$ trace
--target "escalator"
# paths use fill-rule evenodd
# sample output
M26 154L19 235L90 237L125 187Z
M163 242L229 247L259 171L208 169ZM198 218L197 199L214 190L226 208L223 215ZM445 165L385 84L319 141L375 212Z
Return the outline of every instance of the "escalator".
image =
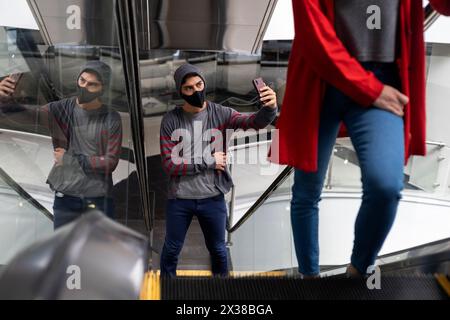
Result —
M326 234L328 245L324 246L325 264L321 265L321 279L303 279L298 276L289 217L289 205L293 180L293 167L280 167L280 172L256 198L247 190L248 194L232 195L229 205L231 209L227 231L232 278L213 278L202 276L181 276L175 279L161 279L157 285L159 290L157 295L146 297L173 300L283 300L287 299L356 300L448 300L450 296L450 235L448 231L450 202L448 191L440 182L449 166L443 162L448 153L448 146L440 141L427 141L428 161L415 157L405 168L405 188L397 226L378 259L381 289L377 289L371 276L361 279L347 279L345 274L346 266L341 254L332 254L336 249L335 243L344 243L348 247L352 243L339 237L344 233L352 234L350 230L330 236L337 218L330 213L320 218L329 224ZM341 202L352 203L356 208L361 195L361 185L357 158L349 140L338 140L329 168L324 193L327 210L332 213ZM425 31L437 19L438 15L428 6L426 10ZM428 76L433 77L433 58L428 56ZM433 56L431 44L428 48L428 54ZM350 226L349 221L354 221L354 215L345 221ZM246 170L238 171L237 177ZM400 233L410 236L401 238ZM349 247L344 253L348 256ZM249 178L244 174L243 180ZM352 207L349 211L357 211Z
M177 279L166 279L162 281L162 289L161 299L166 300L249 300L255 301L286 300L449 300L448 292L448 277L444 280L445 286L433 275L403 276L383 276L380 289L369 290L366 279L349 279L329 278L317 280L302 280L289 277L279 277L273 278L269 277L224 279L219 279L186 277Z
M277 192L285 192L288 188L284 185L292 175L292 168L286 167L271 185L238 221L227 229L232 236L229 249L232 269L230 278L212 278L208 276L194 276L195 272L186 277L182 275L174 279L164 278L146 284L154 291L147 290L143 297L149 299L183 300L307 300L450 300L450 238L428 243L415 247L379 256L376 263L380 268L378 281L375 275L357 279L346 278L346 265L321 266L321 279L301 279L295 268L295 258L290 254L293 250L290 237L290 226L284 228L283 223L277 224L270 221L268 230L272 230L271 236L261 247L274 242L273 248L267 247L264 253L262 248L254 246L249 238L256 237L258 240L268 236L266 231L261 237L253 230L260 230L261 223L255 223L255 216L262 215L261 220L267 220L267 213L258 210L266 205ZM233 252L233 246L238 242L245 243L245 252ZM251 236L244 239L239 237L239 232ZM283 233L287 234L286 239L289 244L283 241ZM281 232L273 230L282 226ZM155 296L155 286L160 289ZM286 258L286 252L291 256ZM250 229L247 225L253 225Z
M28 52L27 64L39 78L33 78L38 85L32 93L33 99L24 107L33 114L25 116L17 106L2 109L2 129L48 134L36 124L35 106L74 94L75 86L72 77L79 65L88 60L99 59L111 64L116 81L109 93L108 102L113 109L120 112L126 132L119 172L114 177L120 222L147 235L150 243L149 252L156 256L163 242L165 192L162 187L166 181L161 172L157 136L161 117L179 102L174 92L171 73L183 62L194 63L205 69L211 99L237 104L241 112L255 111L250 79L262 75L272 83L279 94L284 90L289 41L267 44L261 59L258 49L277 1L267 0L262 5L224 1L213 5L208 1L198 1L215 14L201 16L199 42L191 46L183 35L183 1L102 1L105 6L79 1L81 9L102 14L82 17L82 28L94 28L99 21L102 32L91 33L73 29L68 38L62 31L65 26L66 8L47 0L29 0L42 33L26 31L20 36L19 51ZM447 199L434 197L434 191L446 188L436 180L447 162L441 159L448 154L448 147L436 140L428 143L432 155L425 164L416 159L405 171L408 210L438 210L432 225L437 231L432 237L417 235L416 242L399 241L379 258L382 277L382 290L368 290L367 279L343 279L345 247L342 255L333 254L333 245L324 246L324 256L328 258L321 267L323 279L301 280L296 273L296 260L293 248L288 209L293 178L293 168L278 166L276 177L248 179L255 168L235 168L237 189L231 194L228 233L229 257L233 277L223 279L192 275L175 279L159 279L157 272L148 273L141 297L165 299L266 299L448 299L449 243L445 228L445 212L450 207ZM1 221L8 229L17 226L16 235L25 234L37 237L21 242L25 236L16 236L2 243L0 251L8 253L3 265L20 249L52 233L51 205L46 206L27 183L18 179L6 167L0 173L1 187L19 200L13 203L21 208L28 207L35 213L33 228L22 226L17 215ZM327 177L325 195L331 205L345 201L354 202L360 197L358 167L354 152L347 141L339 141ZM197 248L203 245L201 234L196 232L189 258L203 258L187 262L183 267L207 269L208 257ZM41 142L28 143L27 159L49 163L39 152L28 152L33 147L45 145ZM427 6L426 29L439 16ZM148 261L149 269L157 269L158 261L151 254ZM15 241L24 245L12 251L6 249ZM413 217L417 225L424 223L418 212ZM241 137L242 148L249 148L246 137ZM229 18L238 12L243 14L242 20ZM335 236L328 239L329 244L341 240ZM324 217L330 227L334 217ZM259 8L253 12L247 8L252 4ZM256 188L250 187L245 182L259 184ZM191 27L196 27L196 21L187 21ZM25 145L30 138L17 140ZM40 184L46 186L45 181L40 176Z
M371 276L365 278L351 279L345 277L345 265L323 272L320 279L304 279L281 272L275 276L266 273L243 276L238 274L230 278L213 278L205 276L183 276L175 278L160 278L154 277L154 281L146 284L150 289L141 297L148 299L177 300L195 300L238 301L247 300L251 301L292 300L450 300L450 294L450 238L444 240L405 250L385 256L380 256L378 260L387 262L380 265L379 278ZM155 286L160 290L155 292Z

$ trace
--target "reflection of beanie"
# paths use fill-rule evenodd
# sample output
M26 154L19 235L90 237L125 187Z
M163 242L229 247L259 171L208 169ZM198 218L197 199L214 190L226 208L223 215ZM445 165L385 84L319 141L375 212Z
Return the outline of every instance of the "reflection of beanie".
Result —
M189 64L183 64L175 71L174 76L174 81L175 79L177 93L181 95L181 87L186 76L190 74L193 74L197 75L202 79L205 84L205 89L206 87L206 83L203 75L200 69L193 65Z
M111 74L112 72L110 66L103 62L98 60L91 60L93 61L88 61L82 68L78 76L79 79L79 76L84 72L92 72L96 73L100 82L102 82L103 86L109 86L111 79Z

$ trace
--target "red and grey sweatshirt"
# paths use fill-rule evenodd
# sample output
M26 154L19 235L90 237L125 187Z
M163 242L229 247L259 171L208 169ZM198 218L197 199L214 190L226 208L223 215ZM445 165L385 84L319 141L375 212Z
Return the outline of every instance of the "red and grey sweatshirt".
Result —
M258 112L250 114L242 114L231 108L208 101L206 109L200 113L205 113L202 118L200 127L202 139L193 139L197 134L193 131L195 118L187 116L182 107L178 107L166 114L162 120L160 132L160 147L163 169L169 176L169 185L168 198L197 199L208 198L220 194L227 194L233 185L229 171L220 171L215 169L216 164L211 154L222 151L226 152L229 139L233 131L239 129L263 129L272 122L276 116L277 108L262 107ZM193 152L186 153L186 149L195 150L201 149L200 158ZM187 140L191 143L186 144Z

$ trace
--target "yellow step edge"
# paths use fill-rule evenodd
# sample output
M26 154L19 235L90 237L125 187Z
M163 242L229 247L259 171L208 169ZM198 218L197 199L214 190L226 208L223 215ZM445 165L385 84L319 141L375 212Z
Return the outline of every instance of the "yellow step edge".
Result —
M141 287L140 298L140 300L160 300L160 278L159 271L157 272L147 272L144 277L143 283Z
M140 296L140 300L161 300L160 275L160 270L147 272L144 277L141 289ZM282 271L260 272L233 272L229 272L231 277L247 277L251 276L272 277L285 276L286 272ZM186 277L194 277L198 276L202 277L207 276L212 276L211 271L205 270L177 270L177 276Z
M446 275L440 274L435 274L435 277L440 285L446 293L449 298L450 296L450 282Z
M287 272L281 271L272 271L268 272L258 271L231 271L230 274L231 277L237 277L258 276L265 276L270 277L285 276ZM177 270L177 276L212 276L212 275L211 271L205 270Z

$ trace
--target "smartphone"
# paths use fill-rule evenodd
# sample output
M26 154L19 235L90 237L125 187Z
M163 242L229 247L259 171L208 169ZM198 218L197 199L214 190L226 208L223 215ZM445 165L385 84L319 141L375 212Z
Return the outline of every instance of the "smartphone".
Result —
M9 77L11 78L17 83L20 79L22 75L22 73L13 73L15 74L11 74Z
M260 77L258 78L257 78L253 80L252 81L254 87L258 94L259 94L261 89L266 86L262 78Z

